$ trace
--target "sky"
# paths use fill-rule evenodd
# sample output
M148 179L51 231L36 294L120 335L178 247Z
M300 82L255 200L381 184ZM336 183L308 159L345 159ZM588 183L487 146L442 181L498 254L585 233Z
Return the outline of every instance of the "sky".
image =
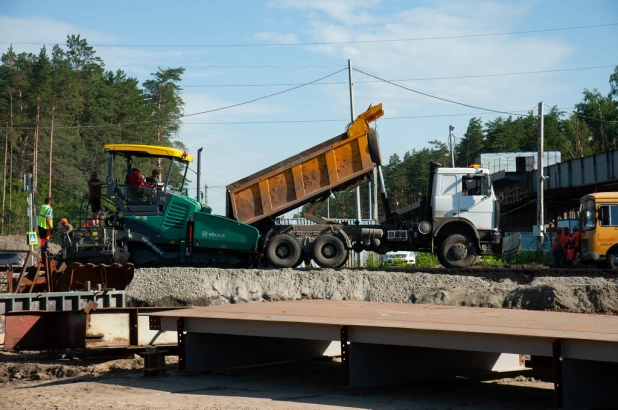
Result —
M209 185L208 201L215 213L225 214L225 186L233 182L345 131L351 115L347 65L383 79L393 80L406 87L466 104L498 111L521 113L536 109L539 102L569 111L581 100L584 88L609 92L608 79L618 61L618 25L564 30L546 30L618 23L618 2L614 0L541 0L506 1L322 0L134 1L107 0L103 2L0 0L0 47L5 52L11 42L16 51L38 52L43 44L65 44L67 34L81 34L95 49L109 71L121 69L143 82L158 68L186 67L181 84L185 115L252 100L334 74L323 81L251 103L207 114L186 117L176 138L184 143L193 155L202 146L202 182ZM449 125L455 126L454 135L461 139L472 116L488 121L500 115L423 96L353 71L355 116L374 103L383 103L385 115L377 124L384 163L392 155L426 147L431 139L447 142ZM473 77L491 74L511 75Z

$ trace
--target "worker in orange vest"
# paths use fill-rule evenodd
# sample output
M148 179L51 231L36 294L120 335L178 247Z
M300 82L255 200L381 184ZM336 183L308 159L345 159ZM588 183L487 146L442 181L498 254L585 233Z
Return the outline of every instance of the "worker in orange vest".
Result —
M568 242L567 255L567 266L571 266L571 267L575 266L575 256L579 248L580 242L580 235L578 227L573 227L573 234L569 238Z
M566 267L567 265L567 254L570 235L570 231L568 227L563 227L562 232L560 239L561 244L562 248L562 258L560 266L562 267Z
M560 268L564 257L562 245L561 240L562 228L557 228L553 238L553 242L552 247L554 259L554 264L556 268Z

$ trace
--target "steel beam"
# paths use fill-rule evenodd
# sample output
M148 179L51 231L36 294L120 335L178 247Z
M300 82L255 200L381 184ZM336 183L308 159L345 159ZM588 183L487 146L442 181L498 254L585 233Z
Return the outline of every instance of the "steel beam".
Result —
M557 410L563 407L563 394L562 371L562 364L561 339L557 339L552 342L553 373L554 391L554 403Z
M341 327L341 340L340 338L341 346L341 351L342 373L342 384L345 386L349 386L350 382L350 376L349 353L348 326Z

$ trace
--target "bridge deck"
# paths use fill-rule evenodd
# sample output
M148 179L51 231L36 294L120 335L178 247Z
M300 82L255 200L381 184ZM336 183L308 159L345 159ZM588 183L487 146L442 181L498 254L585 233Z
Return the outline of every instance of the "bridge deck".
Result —
M354 301L304 300L200 307L149 314L152 326L161 330L177 330L179 335L179 365L182 370L200 371L286 360L304 359L321 355L332 341L340 341L344 383L358 386L401 382L450 374L462 374L494 369L504 356L534 355L553 357L556 392L556 405L568 408L591 408L618 402L618 394L612 386L618 385L618 316L450 306L374 303Z
M390 328L450 332L533 337L557 339L568 339L618 343L618 317L614 316L506 309L480 308L410 304L346 301L305 300L268 303L253 303L191 308L157 313L161 317L176 317L237 321L239 326L243 325L240 321L258 321L284 323L297 323L384 328Z

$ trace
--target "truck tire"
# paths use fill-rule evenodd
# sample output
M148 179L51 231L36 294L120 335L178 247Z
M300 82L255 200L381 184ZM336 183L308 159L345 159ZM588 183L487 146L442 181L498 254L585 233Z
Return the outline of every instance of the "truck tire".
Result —
M277 268L286 268L295 267L299 265L301 257L301 246L297 239L287 234L277 234L268 240L265 250L265 256L270 265Z
M320 235L313 243L312 250L312 258L321 268L338 268L344 265L348 259L349 251L342 240L337 236L330 234Z
M443 241L438 252L438 259L443 266L447 268L466 268L472 265L477 260L477 253L476 246L470 238L461 234L452 234Z
M609 251L606 256L606 267L610 269L618 269L618 259L617 261L618 255L618 249L614 248Z
M368 132L368 148L371 160L379 167L382 163L381 153L379 143L379 138L378 134L376 130L371 127Z

